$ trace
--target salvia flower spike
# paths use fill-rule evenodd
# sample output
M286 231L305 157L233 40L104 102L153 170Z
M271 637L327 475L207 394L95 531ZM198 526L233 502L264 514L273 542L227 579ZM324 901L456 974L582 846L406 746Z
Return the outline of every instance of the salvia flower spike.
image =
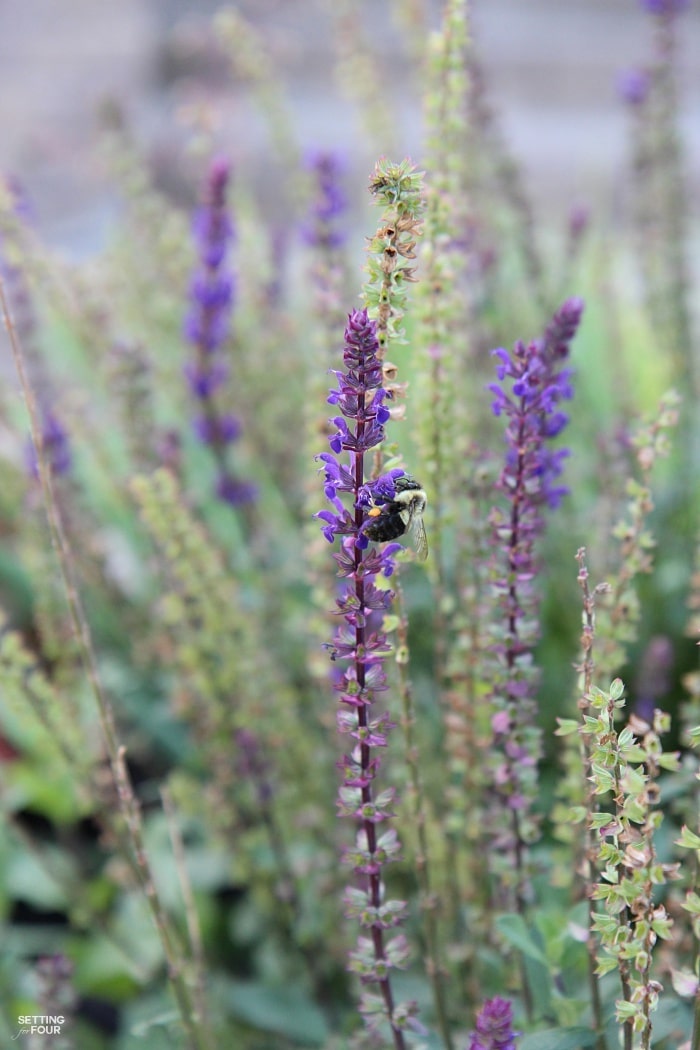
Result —
M386 898L383 876L384 867L399 856L400 842L392 826L394 791L389 787L379 788L375 782L381 767L380 754L394 725L387 713L375 711L376 696L388 688L383 663L392 650L381 627L381 615L391 607L393 592L377 585L381 577L391 577L399 544L389 543L381 551L371 546L362 528L373 499L384 500L393 496L395 479L404 473L396 469L372 481L365 480L365 456L384 440L384 426L389 417L378 350L377 326L364 309L351 312L346 328L342 370L334 371L337 382L327 401L339 412L331 421L334 432L330 438L331 452L319 455L325 480L325 495L331 508L316 515L329 542L340 536L340 549L334 555L344 585L336 603L341 622L329 647L331 659L341 665L333 680L338 697L337 725L350 744L339 765L343 778L338 800L338 814L354 821L357 829L354 845L345 851L344 860L356 874L356 882L345 893L346 915L359 921L363 931L350 955L349 970L358 975L363 985L378 987L379 994L364 992L359 1007L370 1033L390 1028L395 1050L405 1049L408 1030L420 1031L414 1003L395 1003L391 972L406 965L409 951L403 934L389 933L403 921L406 903Z
M491 775L495 796L504 811L491 822L493 841L492 862L506 897L520 908L529 892L525 861L526 844L536 838L536 824L530 812L536 795L536 769L540 748L540 735L536 727L535 708L536 673L533 663L533 650L539 638L536 541L544 529L544 507L556 508L568 490L559 481L568 449L552 449L552 442L569 422L561 404L572 397L571 369L563 367L584 308L581 299L568 299L554 315L542 338L529 344L517 342L511 352L495 349L498 382L489 385L494 415L506 418L506 456L498 483L506 505L492 510L492 585L497 618L492 649L495 660L493 679L491 724L494 742L494 760Z

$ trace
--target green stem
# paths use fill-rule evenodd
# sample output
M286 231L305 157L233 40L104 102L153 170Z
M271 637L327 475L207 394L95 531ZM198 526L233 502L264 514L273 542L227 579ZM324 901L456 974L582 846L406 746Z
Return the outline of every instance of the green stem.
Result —
M441 951L437 917L439 902L432 888L429 849L426 830L425 792L421 774L420 755L414 734L415 716L412 687L408 672L409 655L408 640L408 623L403 592L400 582L395 576L396 582L394 586L398 616L396 661L398 669L399 687L403 710L403 726L417 840L416 873L421 892L426 948L425 968L431 986L438 1025L445 1050L455 1050L448 1018L445 983L446 971L440 959Z
M693 1030L690 1047L690 1050L700 1050L700 989L696 993L694 1006L693 1019Z

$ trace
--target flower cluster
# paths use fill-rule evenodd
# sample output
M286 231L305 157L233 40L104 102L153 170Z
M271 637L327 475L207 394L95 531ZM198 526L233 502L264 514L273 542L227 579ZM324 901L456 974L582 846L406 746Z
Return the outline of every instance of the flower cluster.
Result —
M579 324L583 305L579 298L566 301L554 317L541 340L526 345L519 341L511 353L501 348L492 352L501 361L497 368L498 383L489 384L489 389L494 395L492 410L496 416L505 415L508 419L506 438L508 446L505 465L498 485L516 507L521 537L528 540L542 527L540 508L543 503L555 509L569 489L554 483L562 471L562 462L569 454L567 449L552 450L548 443L560 433L568 422L568 415L559 408L561 401L573 397L570 369L557 369L556 365L568 355L569 344ZM522 569L522 557L518 557L518 567Z
M512 1025L513 1021L511 1001L499 997L495 997L485 1002L477 1017L475 1030L471 1035L469 1050L515 1050L515 1035Z
M492 584L497 613L492 650L497 664L493 672L492 719L495 764L490 773L495 795L507 816L506 824L493 818L493 833L498 837L493 854L503 859L501 878L521 902L525 891L524 845L535 837L536 826L528 812L536 794L535 775L540 746L534 708L535 673L531 654L538 639L535 541L544 528L543 507L556 508L568 490L558 482L568 449L552 450L551 444L569 420L560 403L572 397L571 371L563 366L584 308L581 299L569 299L554 316L542 338L527 345L518 341L512 352L496 349L498 382L491 384L493 414L507 418L505 462L497 485L506 498L507 509L494 508L491 516L494 548Z
M401 934L387 940L385 932L401 923L406 903L385 899L382 875L383 866L399 857L400 844L393 828L380 832L380 826L392 817L393 789L375 790L375 780L381 767L377 749L385 748L392 723L387 713L374 713L375 696L388 688L382 662L391 650L381 626L381 614L390 608L393 592L377 585L378 578L394 572L393 556L400 545L388 543L382 551L372 548L362 530L370 503L391 500L398 470L369 483L365 481L365 455L384 440L384 424L388 418L375 322L370 320L366 310L353 310L345 330L344 370L334 372L338 384L327 399L343 413L332 420L335 431L330 440L332 452L319 456L325 476L325 494L333 509L317 513L327 540L342 537L340 550L334 554L340 578L348 581L336 602L342 621L329 648L332 659L344 664L333 680L339 703L337 722L339 731L351 740L351 748L338 765L344 775L338 802L339 815L356 821L358 829L354 846L345 851L344 860L356 873L358 884L346 889L346 915L357 919L367 935L361 935L350 957L350 969L366 984L378 984L380 995L363 994L359 1008L372 1032L388 1022L396 1050L405 1047L404 1030L417 1027L413 1003L394 1003L390 972L405 965L408 953L405 939ZM350 510L341 502L341 492L351 503ZM337 457L347 453L346 462Z
M220 354L229 334L234 288L233 275L227 263L227 252L233 236L233 228L226 201L230 171L227 161L220 159L212 163L208 175L203 202L195 214L193 230L198 254L198 265L192 277L189 294L190 307L184 322L184 335L196 350L196 358L185 366L185 373L192 393L198 404L198 411L193 422L195 433L200 441L210 447L217 462L218 474L216 493L221 500L234 506L249 502L256 494L252 485L237 478L227 465L226 450L240 435L241 427L237 417L219 410L215 396L227 378L228 370Z

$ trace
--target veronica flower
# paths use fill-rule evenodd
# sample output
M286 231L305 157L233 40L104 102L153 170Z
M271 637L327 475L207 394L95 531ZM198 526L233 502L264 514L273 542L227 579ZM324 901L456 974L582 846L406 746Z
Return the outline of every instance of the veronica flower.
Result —
M544 528L544 510L556 508L568 490L559 481L568 449L553 449L550 442L561 433L569 418L561 405L572 397L571 369L563 367L584 306L580 299L568 299L554 316L541 339L527 345L517 341L512 351L496 350L498 382L490 384L493 414L506 420L506 453L498 484L506 506L493 508L491 519L493 531L492 587L497 611L492 649L496 664L493 675L491 728L495 739L490 776L495 795L502 809L500 821L497 813L489 824L494 841L492 865L519 905L525 892L524 846L535 837L536 825L529 812L536 793L535 772L540 747L535 708L536 673L532 654L539 637L537 614L539 599L536 587L538 567L535 542Z
M255 487L237 478L230 470L226 449L240 437L241 425L234 415L220 411L215 397L228 378L228 368L220 355L229 334L235 287L234 280L227 258L234 231L227 205L227 192L230 175L229 165L224 159L213 161L209 171L203 200L194 217L193 230L198 256L198 264L190 282L189 297L190 302L183 328L185 337L195 350L195 358L187 363L184 370L192 395L198 403L198 410L193 422L194 431L198 439L212 450L218 469L215 491L218 498L234 506L248 502L255 497Z
M386 899L382 874L384 866L399 857L400 845L395 831L388 824L393 816L393 788L376 789L375 781L381 768L380 750L386 748L393 723L387 713L375 710L376 697L388 688L383 663L392 650L381 627L382 614L391 607L393 592L377 585L380 576L392 576L398 544L386 544L382 550L371 548L363 530L371 503L394 498L394 481L404 473L397 469L373 481L365 480L365 456L384 440L384 425L388 418L376 326L365 310L354 310L348 318L343 356L344 369L333 372L337 382L327 401L342 412L332 420L335 431L330 440L332 452L321 454L325 495L331 507L316 514L330 543L340 536L340 548L334 555L343 585L336 603L341 622L329 647L331 659L342 665L332 681L338 700L337 724L340 733L348 739L348 749L339 764L343 779L338 801L339 815L353 820L357 827L355 844L344 852L344 861L353 869L358 883L345 891L346 916L357 919L364 931L351 955L349 969L358 975L363 984L378 986L379 994L363 994L359 1008L372 1032L388 1023L396 1050L403 1050L405 1028L419 1029L413 1003L395 1003L391 980L392 970L406 966L408 951L403 935L385 936L403 920L406 902Z

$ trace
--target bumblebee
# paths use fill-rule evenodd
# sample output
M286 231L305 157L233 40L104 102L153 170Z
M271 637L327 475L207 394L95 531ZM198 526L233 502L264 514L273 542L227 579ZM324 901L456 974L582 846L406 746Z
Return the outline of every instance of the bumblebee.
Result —
M396 479L394 484L395 492L394 498L380 506L372 507L369 512L370 523L365 526L363 530L368 539L377 542L384 542L396 539L411 530L413 535L417 557L422 562L428 555L428 546L423 517L427 502L426 494L419 483L410 475L405 475Z

